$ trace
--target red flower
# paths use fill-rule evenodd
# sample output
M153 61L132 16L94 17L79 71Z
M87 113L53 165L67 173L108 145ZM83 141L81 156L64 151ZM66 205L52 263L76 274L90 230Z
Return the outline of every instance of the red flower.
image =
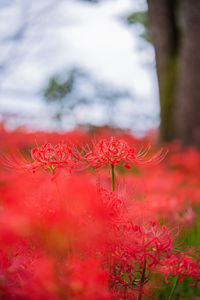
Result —
M128 163L132 162L135 158L135 150L134 148L130 148L126 142L122 140L118 140L114 137L111 137L110 141L103 139L98 142L99 143L94 144L93 150L89 152L85 155L85 160L93 167L98 168L107 165L109 162L111 165L115 165L122 162L122 164L126 167L130 167Z
M103 270L101 266L97 260L90 258L81 259L76 257L71 257L69 266L69 261L66 265L68 270L66 270L68 276L65 277L63 281L64 286L67 287L67 296L66 298L74 300L80 299L83 300L109 300L113 299L112 295L108 289L107 285L109 277L109 273L105 270Z
M174 277L174 276L178 276L179 278L179 283L185 276L190 276L197 279L200 279L200 268L199 266L193 258L183 253L179 254L175 253L171 257L161 261L161 266L158 267L159 272L163 273L168 283L167 278L170 275Z
M172 239L169 232L168 228L166 226L162 226L158 223L152 222L147 226L145 226L132 224L132 229L131 227L127 228L127 233L124 229L123 235L124 233L123 250L118 250L118 255L123 261L127 259L133 262L133 259L142 268L144 263L144 259L146 258L147 266L150 270L154 266L156 266L159 262L161 257L167 256L171 252L172 244Z
M73 167L77 166L79 161L80 157L77 153L73 152L71 148L65 144L57 144L54 148L51 144L47 143L42 146L37 148L33 148L31 152L32 157L34 160L35 169L36 168L44 167L53 171L58 167Z
M126 227L120 227L118 232L115 236L115 239L110 247L112 249L113 271L111 275L110 283L113 288L116 295L120 296L120 291L124 292L125 297L119 299L135 299L133 295L146 293L146 286L150 278L150 274L163 258L168 257L171 253L172 243L172 239L170 235L169 230L166 226L162 226L156 222L152 222L147 225L141 225L131 224ZM141 280L137 279L142 277L143 272L144 272L143 285L141 288ZM144 271L144 267L146 271Z
M47 170L51 170L54 175L56 167L63 167L71 169L78 166L80 159L80 155L72 150L72 148L65 144L58 144L53 147L51 143L47 143L42 146L33 148L31 151L31 155L34 161L32 163L30 160L26 159L20 155L16 156L9 157L5 157L2 161L6 166L20 170L27 170L35 172L38 169L43 168Z
M93 149L86 154L84 158L89 165L94 168L99 168L109 164L112 166L122 163L123 166L129 169L132 163L135 164L148 163L156 160L160 160L162 155L162 150L157 153L151 157L147 158L150 147L143 149L137 153L135 152L135 148L129 146L124 140L118 139L115 137L111 137L110 140L102 139L98 143L94 144Z

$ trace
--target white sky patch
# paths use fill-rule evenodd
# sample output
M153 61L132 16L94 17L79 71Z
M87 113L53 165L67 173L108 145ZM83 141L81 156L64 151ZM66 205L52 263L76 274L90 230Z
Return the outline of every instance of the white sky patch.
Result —
M122 17L146 5L140 0L111 0L103 1L99 4L91 4L74 0L58 1L54 9L40 16L39 12L49 4L49 0L42 1L36 0L27 5L27 0L16 0L12 5L4 7L0 12L1 21L0 28L0 38L13 33L15 28L20 22L23 15L20 10L20 5L28 6L28 20L30 24L23 39L15 48L15 57L1 79L0 112L9 111L18 112L20 110L29 114L38 111L42 114L46 108L39 92L41 92L51 76L64 70L74 65L82 67L91 72L97 80L108 82L119 88L128 88L141 100L133 104L124 101L121 108L121 119L126 118L126 112L136 112L158 116L159 111L157 90L155 88L155 73L142 62L152 60L153 52L149 46L149 51L140 51L140 42L137 34L130 30L122 21ZM76 113L80 120L87 119L92 122L92 119L100 123L104 120L105 109L95 105L88 110L80 106ZM2 54L0 54L0 61L3 61L12 46L12 42L8 45L2 43ZM19 98L8 91L27 92Z

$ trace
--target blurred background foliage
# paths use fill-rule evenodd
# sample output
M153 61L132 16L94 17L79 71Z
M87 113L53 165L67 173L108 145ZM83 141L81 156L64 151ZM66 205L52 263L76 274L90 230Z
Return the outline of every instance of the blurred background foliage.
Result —
M140 37L146 41L152 43L151 36L149 31L148 16L147 11L138 11L140 12L135 12L131 14L127 17L127 23L130 25L135 25L139 24L141 26L142 30L141 34L140 32Z
M59 74L50 78L47 86L44 90L43 95L45 100L50 107L49 107L52 111L52 116L59 124L62 120L62 118L68 115L73 115L76 120L76 116L73 112L78 108L84 106L88 108L86 109L91 109L93 104L99 104L103 105L106 109L106 115L108 116L106 124L114 128L115 124L113 118L116 102L126 98L134 98L130 91L117 88L103 82L100 82L94 79L95 78L85 71L79 68L73 68L61 74Z
M77 21L70 13L59 20L55 19L60 15L59 7L60 3L74 3L74 12L79 11L80 18L84 17L84 10L90 12L90 7L94 10L101 8L102 12L110 9L109 5L102 9L101 4L109 3L120 12L113 14L110 13L112 22L111 26L121 27L128 32L128 13L121 13L113 1L66 0L59 3L53 0L42 2L38 1L30 5L25 0L1 2L3 23L7 24L7 30L0 30L0 40L4 51L0 57L0 76L1 80L0 95L1 108L0 113L1 120L12 128L26 124L33 128L46 122L47 118L53 118L49 125L49 129L64 130L77 126L83 126L87 125L121 127L130 129L134 132L143 134L148 130L159 126L159 107L155 100L155 110L150 104L147 98L138 94L133 88L129 88L128 85L118 84L94 72L89 68L78 63L70 62L70 56L61 63L55 55L55 60L47 60L53 50L48 44L49 40L42 40L42 30L46 29L45 38L53 31L60 33L59 30L63 28L67 33L69 29L74 28ZM6 22L7 14L17 15L17 23L13 27ZM91 47L98 47L98 35L96 40L82 40L76 42L81 44L91 43ZM108 65L112 66L115 71L124 83L123 70L117 68L113 63L108 61ZM27 63L36 52L36 61ZM114 46L107 45L115 52L120 51ZM62 49L58 42L52 46L58 49ZM53 71L43 72L44 66ZM44 42L47 46L46 50L42 49ZM67 38L64 44L67 52ZM34 82L37 76L40 84ZM134 62L130 62L134 71ZM129 82L134 81L135 79L130 77ZM54 14L58 8L59 15ZM34 112L37 105L38 114ZM130 59L122 57L122 61ZM36 75L41 65L41 71ZM137 31L143 30L141 26ZM131 35L129 31L129 37L131 42ZM66 25L62 22L66 20ZM91 58L86 57L86 61ZM33 82L29 81L33 78Z
M131 33L133 28L137 28L137 33L146 43L142 46L147 48L152 44L155 50L155 62L158 81L160 104L160 140L165 141L171 141L175 139L180 139L184 145L194 145L200 148L200 104L199 100L200 70L200 57L199 53L200 43L200 38L197 33L200 29L200 0L146 0L133 0L133 11L128 12L123 16L119 16L127 25ZM96 110L96 115L102 111L103 121L99 123L115 127L122 126L118 117L123 114L123 104L130 116L123 115L125 125L127 119L131 120L128 125L130 129L137 128L136 124L142 124L145 130L158 127L159 123L154 107L154 114L144 115L146 106L142 100L128 88L122 88L98 78L87 69L78 65L70 66L66 72L65 62L63 68L57 67L57 73L52 71L49 81L45 85L41 97L47 105L48 114L59 124L63 118L69 115L74 124L81 124L77 117L77 111L88 109L88 111ZM7 32L1 28L1 44L5 46L5 53L3 52L0 63L0 75L2 83L6 76L10 77L15 70L16 62L24 61L28 51L30 51L28 44L21 46L29 33L37 28L39 32L41 24L37 26L37 20L44 20L44 26L50 26L49 17L57 4L55 0L47 1L41 8L39 1L35 7L29 5L27 1L20 0L18 7L21 17L17 27ZM7 85L1 83L1 92L5 95L10 93L28 98L30 91L25 87L25 91L13 90ZM76 0L74 4L74 9L82 9L76 3L84 3L98 9L105 0ZM11 6L16 1L1 1L1 9ZM1 120L5 121L6 115L1 112ZM146 51L146 56L150 56L150 52ZM69 26L74 21L69 19ZM140 79L142 89L143 78ZM98 40L98 36L96 41L91 41L95 44ZM32 15L35 9L36 15ZM38 45L42 42L38 40ZM134 108L129 110L129 106ZM130 115L132 110L132 118Z

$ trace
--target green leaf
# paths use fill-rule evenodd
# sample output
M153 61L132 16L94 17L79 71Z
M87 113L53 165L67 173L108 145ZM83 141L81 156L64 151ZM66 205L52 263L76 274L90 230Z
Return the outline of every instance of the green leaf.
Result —
M131 14L127 17L127 23L130 25L134 25L138 24L142 26L143 30L143 31L140 35L141 38L147 42L152 43L149 30L148 19L147 11L138 11L140 12L135 12Z
M148 24L147 11L141 11L139 12L135 12L128 16L127 19L128 24L140 24L144 26L146 29L148 26Z

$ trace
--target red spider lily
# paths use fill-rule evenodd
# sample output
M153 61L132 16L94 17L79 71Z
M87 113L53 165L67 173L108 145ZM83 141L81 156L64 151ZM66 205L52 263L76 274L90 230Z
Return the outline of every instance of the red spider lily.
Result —
M103 139L98 142L94 144L93 149L86 154L84 158L89 165L94 168L99 168L109 164L112 166L122 163L123 166L128 169L131 167L131 164L136 164L149 163L155 161L159 161L162 156L162 150L157 153L149 158L148 157L150 147L143 149L136 153L135 148L129 146L125 141L121 139L117 139L116 137L111 137L110 140Z
M44 168L46 170L50 170L54 175L56 168L64 167L70 169L77 167L79 164L80 156L77 152L73 151L71 147L65 144L58 144L53 147L51 143L47 143L40 147L36 147L31 150L31 154L33 161L32 163L24 158L20 156L12 156L9 158L5 157L3 161L5 165L20 170L27 170L35 172L38 169Z
M172 240L168 228L152 221L149 225L137 225L133 224L119 229L119 234L115 236L117 241L111 244L114 264L113 265L113 271L111 275L111 284L116 290L116 285L120 287L123 290L131 294L137 293L144 294L144 286L149 280L149 276L151 272L158 265L160 260L171 255L172 245ZM133 295L129 297L126 293L126 297L121 299L134 299ZM141 286L141 279L143 275L142 284ZM118 287L118 292L121 290Z
M160 266L158 266L157 270L162 273L163 273L167 282L170 282L166 279L169 275L174 276L172 277L178 276L179 283L183 278L187 277L185 276L190 276L196 279L200 279L200 268L196 261L191 257L185 254L186 253L180 253L182 254L175 253L169 258L163 259L165 260L160 261Z
M124 237L123 246L120 251L116 252L118 256L122 259L126 258L130 260L134 259L136 263L142 267L144 263L144 259L146 259L147 267L150 268L157 265L162 257L168 256L171 252L172 246L172 239L170 235L169 230L166 226L160 226L159 223L152 222L147 226L143 226L132 224L132 228L127 227L127 233L124 229Z
M180 281L187 275L199 280L199 268L192 251L177 253L176 246L172 241L174 236L167 226L176 224L178 232L184 233L177 242L180 247L190 224L190 231L198 218L196 207L199 202L200 196L198 166L199 156L184 152L179 158L178 153L164 163L145 169L137 169L138 173L129 172L120 179L120 173L117 177L118 185L117 193L110 191L107 173L103 171L98 177L97 184L90 172L74 172L70 174L64 170L87 165L97 168L107 165L114 169L115 165L121 164L127 168L134 164L145 164L162 160L162 150L154 156L148 147L138 152L128 145L139 145L130 137L102 139L83 157L74 148L64 144L53 145L63 139L55 133L44 138L44 132L38 142L42 144L45 139L53 143L32 149L32 161L17 156L8 162L13 169L8 172L0 168L0 240L1 244L0 257L0 293L2 300L26 299L36 300L78 299L82 300L139 299L154 299L154 290L158 288L157 277L161 286L160 277L150 275L156 272L162 274L176 276ZM11 151L15 154L18 147L21 152L33 145L34 137L20 132L16 139L10 139L10 146L6 148L6 134L0 143L4 154ZM35 171L39 169L53 172L60 167L60 172L56 172L56 181L45 172L30 173L24 172L19 175L15 169ZM160 220L165 226L149 220ZM86 139L80 140L78 148Z
M53 171L58 167L73 167L77 166L80 159L80 157L77 153L73 152L71 148L65 144L58 144L53 147L51 144L45 144L42 146L37 148L33 148L31 152L32 157L34 161L36 168L39 167L43 167L48 168Z

